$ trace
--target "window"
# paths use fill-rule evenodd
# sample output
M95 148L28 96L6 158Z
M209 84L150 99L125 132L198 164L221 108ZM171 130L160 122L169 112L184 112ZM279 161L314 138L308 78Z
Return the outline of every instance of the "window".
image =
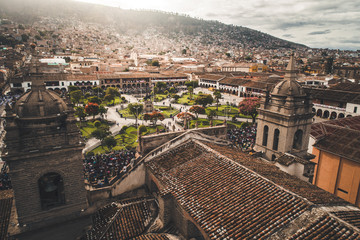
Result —
M262 144L263 146L267 146L268 135L268 131L269 129L267 125L264 126L263 135L263 140Z
M357 107L354 107L354 113L357 113Z
M299 150L301 149L302 145L302 141L303 131L301 130L297 130L294 135L293 144L293 148Z
M41 206L43 210L47 210L65 204L64 186L62 177L57 173L51 172L53 173L48 173L42 176L38 181L39 190L40 194Z
M278 150L279 137L280 133L279 129L275 129L274 133L273 146L273 150Z

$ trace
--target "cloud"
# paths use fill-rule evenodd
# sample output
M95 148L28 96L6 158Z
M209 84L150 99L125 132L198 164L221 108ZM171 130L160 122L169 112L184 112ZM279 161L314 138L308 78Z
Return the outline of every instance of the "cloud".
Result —
M329 29L322 31L316 31L308 33L308 35L318 35L327 34L331 33L331 30Z
M293 38L295 37L291 34L285 34L283 35L282 36L282 37L287 38Z

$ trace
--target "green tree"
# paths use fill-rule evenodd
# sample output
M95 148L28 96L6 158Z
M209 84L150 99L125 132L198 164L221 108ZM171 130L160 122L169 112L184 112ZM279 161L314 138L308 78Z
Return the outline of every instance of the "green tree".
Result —
M217 116L216 111L217 110L211 109L207 112L207 116L208 120L210 120L215 119L213 118Z
M198 81L186 81L185 84L187 87L192 86L193 88L197 88L199 85L198 86Z
M153 66L160 67L160 64L158 60L153 60L151 64Z
M100 104L99 111L99 113L103 119L104 118L104 114L105 116L108 110L107 108L101 105Z
M71 92L76 90L80 90L80 88L76 86L68 86L68 92L71 93Z
M138 129L139 134L141 134L147 132L147 127L144 125L140 125Z
M165 90L167 88L167 84L164 82L158 82L155 84L155 88L156 87L158 91L156 92L161 92Z
M170 87L169 92L170 93L176 93L176 89L174 87Z
M95 96L91 96L88 98L88 102L96 103L100 105L102 102L102 101L99 97Z
M74 102L76 104L78 104L82 98L83 96L83 94L81 90L75 90L71 92L70 93L70 97L73 103Z
M173 94L172 97L174 99L175 103L181 98L179 95L175 94Z
M80 128L82 125L82 123L85 119L86 115L85 111L83 107L77 107L75 111L75 116L77 116L80 120Z
M220 91L221 90L216 89L213 94L216 102L216 111L218 111L219 102L222 97L222 95Z
M212 103L214 99L213 98L210 94L201 94L195 99L195 103L201 105L205 108L206 106L207 105Z
M104 128L98 128L94 130L91 134L91 136L99 140L103 143L103 141L106 137L110 135L110 131Z
M22 34L21 37L23 42L27 42L29 38L30 37L26 34Z
M118 144L117 143L116 139L112 136L108 136L104 138L103 143L109 150L109 151L114 147Z
M183 55L186 55L187 51L186 49L183 49L182 52Z
M193 99L193 95L194 89L192 86L188 86L187 88L188 90L189 96L190 94L190 99Z
M24 30L26 28L21 24L19 24L18 27L19 29Z
M92 90L93 90L93 94L98 96L103 95L104 92L102 88L98 87L93 87Z
M136 125L137 127L138 117L142 112L143 110L143 104L134 103L130 103L128 106L128 110L130 113L131 114L135 116L136 121Z
M114 104L114 101L116 97L120 97L121 96L120 93L117 88L112 87L108 87L105 92L105 98L110 99L112 99L113 103L111 104Z

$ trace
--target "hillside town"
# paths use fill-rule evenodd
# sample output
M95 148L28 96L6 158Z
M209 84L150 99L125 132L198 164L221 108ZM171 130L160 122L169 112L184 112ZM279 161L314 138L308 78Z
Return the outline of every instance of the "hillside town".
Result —
M360 239L360 61L360 50L316 49L304 46L276 48L270 43L256 48L217 39L222 44L210 44L203 41L201 36L192 38L181 32L175 33L170 37L160 33L156 27L147 29L143 33L124 34L118 31L115 25L105 27L101 24L81 21L75 17L71 19L43 17L32 24L24 24L12 19L0 19L0 106L1 110L0 209L0 239L248 239Z

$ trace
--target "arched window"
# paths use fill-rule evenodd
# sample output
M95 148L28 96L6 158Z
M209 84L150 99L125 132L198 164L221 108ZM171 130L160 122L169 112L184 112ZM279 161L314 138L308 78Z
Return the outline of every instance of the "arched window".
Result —
M269 127L266 125L264 126L263 135L263 140L262 144L263 146L267 146L268 134Z
M64 186L62 177L57 173L52 172L44 175L38 180L39 191L40 193L41 206L43 210L46 210L65 204Z
M279 137L280 133L279 129L275 129L274 133L273 146L273 150L278 150Z
M300 150L302 146L302 141L303 131L299 129L299 130L296 131L294 135L293 146L294 149Z

